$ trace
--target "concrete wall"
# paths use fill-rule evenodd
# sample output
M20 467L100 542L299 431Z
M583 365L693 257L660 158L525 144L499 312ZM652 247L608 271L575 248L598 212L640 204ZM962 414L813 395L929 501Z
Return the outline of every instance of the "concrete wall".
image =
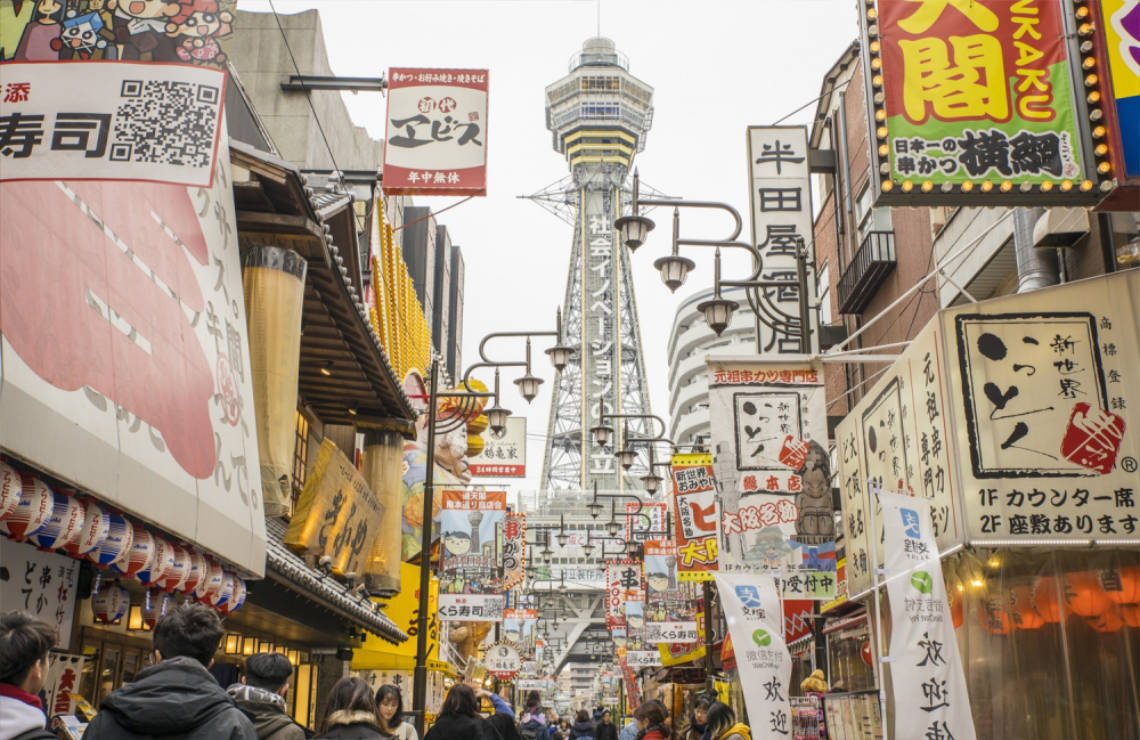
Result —
M288 92L281 89L280 83L298 69L303 74L331 75L319 14L316 9L279 17L288 42L288 49L273 13L259 13L238 10L234 24L235 32L221 42L262 121L284 158L304 169L334 170L333 160L340 169L380 169L384 143L370 138L366 129L353 125L339 91ZM317 124L318 118L332 148L331 157ZM307 97L311 97L316 119L310 106ZM290 57L290 49L296 61L296 70Z

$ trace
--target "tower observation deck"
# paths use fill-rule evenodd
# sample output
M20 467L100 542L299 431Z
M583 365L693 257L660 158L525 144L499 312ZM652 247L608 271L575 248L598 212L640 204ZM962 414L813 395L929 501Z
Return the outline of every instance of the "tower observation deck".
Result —
M553 391L541 485L546 492L591 489L595 483L602 491L635 487L632 482L646 471L646 460L642 458L624 475L611 450L594 446L589 429L598 423L599 402L608 413L650 413L639 325L627 251L619 243L613 223L623 212L625 197L624 185L635 155L644 149L644 140L653 120L652 88L629 73L628 62L608 38L590 38L571 59L569 74L546 88L546 124L553 137L553 149L565 156L572 175L564 196L573 209L574 230L563 311L568 343L579 348ZM642 436L651 430L643 420L630 420L630 434ZM615 444L619 444L623 425L614 420Z

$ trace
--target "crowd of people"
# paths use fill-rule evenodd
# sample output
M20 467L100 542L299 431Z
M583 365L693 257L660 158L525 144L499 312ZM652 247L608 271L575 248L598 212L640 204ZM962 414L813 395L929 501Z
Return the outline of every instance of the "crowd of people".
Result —
M286 711L293 666L280 653L260 653L247 657L241 682L223 688L208 669L224 632L218 613L200 604L184 604L158 619L153 636L156 663L139 672L134 681L108 694L84 732L83 740L130 740L146 738L176 738L190 740L419 740L415 729L404 718L401 691L388 684L374 692L367 682L356 676L343 677L332 687L315 734L295 722ZM667 710L658 700L639 704L631 719L619 732L608 709L579 710L571 720L543 707L539 692L529 692L519 717L500 695L459 682L450 688L439 713L423 740L750 740L749 730L724 703L700 699L679 739L673 738ZM58 639L55 628L20 611L0 615L0 740L42 740L58 737L48 729L41 695L50 665L50 651ZM494 711L487 717L480 710L483 698L489 701Z

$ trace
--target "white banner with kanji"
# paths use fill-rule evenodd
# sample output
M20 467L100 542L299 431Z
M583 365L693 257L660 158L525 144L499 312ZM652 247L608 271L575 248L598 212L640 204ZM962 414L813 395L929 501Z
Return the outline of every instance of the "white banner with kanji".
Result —
M891 613L891 627L889 661L892 681L896 738L952 737L956 740L972 740L976 738L965 680L946 592L928 503L925 499L878 491L883 516L884 560Z

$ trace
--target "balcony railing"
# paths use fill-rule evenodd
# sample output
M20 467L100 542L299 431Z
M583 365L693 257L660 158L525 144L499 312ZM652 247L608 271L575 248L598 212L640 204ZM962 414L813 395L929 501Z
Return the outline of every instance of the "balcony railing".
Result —
M893 231L872 231L867 234L853 259L844 271L838 284L839 311L844 314L857 314L862 312L877 292L878 288L886 277L894 268L896 263Z

